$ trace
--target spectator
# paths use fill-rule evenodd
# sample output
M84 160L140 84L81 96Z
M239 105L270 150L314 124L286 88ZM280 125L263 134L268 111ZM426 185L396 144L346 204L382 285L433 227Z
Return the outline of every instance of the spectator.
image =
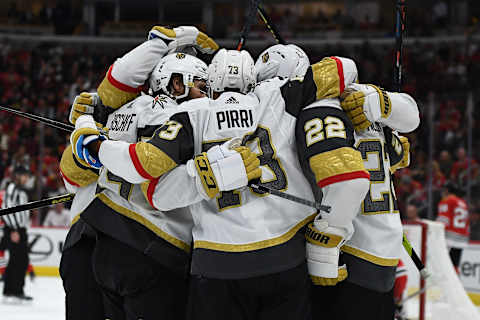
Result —
M418 215L418 209L416 205L412 204L408 204L407 206L406 213L406 217L405 221L408 222L415 222L421 219L420 218Z
M70 223L69 211L65 208L63 203L59 203L49 210L43 224L44 227L67 227L71 224Z
M433 185L435 189L437 189L442 188L442 187L446 182L446 178L440 167L439 163L438 162L434 160L431 165L432 165L433 175Z
M472 178L476 177L478 169L477 161L473 159L469 160L466 154L465 148L461 147L457 149L456 157L457 155L457 161L453 165L450 176L451 180L457 183L461 182L465 183L467 177L466 175L466 171L469 166L471 167L470 177Z
M446 150L442 150L440 153L438 163L441 171L444 175L449 176L450 176L451 169L453 165L453 161L452 161L450 153Z

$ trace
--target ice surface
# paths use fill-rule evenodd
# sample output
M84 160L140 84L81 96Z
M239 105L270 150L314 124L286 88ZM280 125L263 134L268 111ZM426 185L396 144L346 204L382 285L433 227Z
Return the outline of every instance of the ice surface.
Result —
M62 283L60 277L37 277L33 284L27 276L25 290L26 295L31 295L34 299L31 304L15 305L5 305L0 294L0 320L65 320L64 293ZM418 299L415 298L408 301L405 306L409 319L418 319ZM431 319L429 312L430 306L427 306L427 319ZM3 290L3 282L0 282L0 290Z
M33 302L27 304L15 305L3 303L3 296L0 294L0 320L65 320L65 297L61 279L58 277L36 277L33 283L27 276L25 288L25 294L33 297ZM0 292L3 292L3 282L0 282Z

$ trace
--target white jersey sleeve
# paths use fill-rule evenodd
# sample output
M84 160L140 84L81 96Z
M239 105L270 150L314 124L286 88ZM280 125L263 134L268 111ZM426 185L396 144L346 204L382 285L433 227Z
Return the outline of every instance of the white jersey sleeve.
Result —
M136 164L138 160L135 151L135 143L139 140L149 139L157 129L165 122L178 106L175 101L165 96L158 96L154 98L147 95L142 95L109 115L107 126L109 129L109 140L102 143L99 152L99 157L102 164L110 171L116 175L121 177L131 183L142 183L152 178L142 170ZM150 159L151 154L145 154L146 159Z
M418 126L420 121L418 108L416 102L410 95L403 93L389 92L373 85L361 84L349 84L349 89L361 91L365 94L363 106L363 109L367 119L373 123L377 122L389 127L394 130L404 133L414 131Z
M180 165L180 166L165 174L159 179L147 183L152 184L147 187L146 197L151 205L158 210L163 211L169 211L177 208L186 207L199 202L203 200L203 199L196 187L195 178L189 175L185 165Z
M387 126L397 131L402 133L406 133L410 132L414 130L418 127L420 122L419 113L418 107L414 99L409 95L405 93L387 92L392 104L392 110L390 116L383 120L382 123Z
M116 60L114 64L109 69L105 77L97 90L98 93L104 105L115 109L132 100L140 93L141 87L147 79L157 63L167 52L168 48L164 41L160 38L156 38L145 42L133 49L122 57Z
M98 153L100 161L103 165L103 166L116 175L121 177L131 183L138 184L147 181L148 179L140 174L136 169L130 157L130 148L131 144L124 141L116 141L111 140L107 141L104 141L101 145Z

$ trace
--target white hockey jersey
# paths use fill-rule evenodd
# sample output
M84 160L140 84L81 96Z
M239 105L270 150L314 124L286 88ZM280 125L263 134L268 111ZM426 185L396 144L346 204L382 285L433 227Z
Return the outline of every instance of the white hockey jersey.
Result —
M140 223L166 241L183 250L188 251L190 247L192 222L191 216L187 208L180 208L168 213L155 210L147 201L142 192L140 185L130 183L102 167L99 174L98 185L101 191L97 196L102 202L117 212ZM161 95L154 98L147 95L142 95L118 109L109 115L107 123L109 139L124 141L131 143L150 138L155 130L163 124L168 118L170 113L177 109L178 104L167 96Z
M297 117L303 107L322 97L337 97L343 90L343 76L339 79L335 61L329 61L328 72L321 73L321 65L314 66L308 71L303 82L274 79L258 84L253 95L243 95L233 92L225 92L216 100L198 99L182 104L179 110L148 142L131 145L109 141L102 142L99 153L100 160L107 168L131 182L154 180L147 192L150 201L156 208L170 208L160 200L171 201L177 199L178 189L165 187L155 181L160 176L192 158L194 154L204 151L210 147L234 137L243 137L243 142L259 154L263 173L261 183L275 189L285 191L297 196L313 200L311 185L305 177L297 155ZM257 193L247 189L221 193L216 199L194 205L192 209L195 225L193 230L194 246L192 272L212 277L239 278L287 270L305 261L305 241L303 233L297 232L315 216L316 210L272 195ZM357 153L353 148L353 127L340 109L335 109L336 115L334 120L332 142L328 147L333 150L339 146ZM354 164L333 172L347 174L340 178L347 181L351 176L369 178L358 153L358 161L349 161ZM321 117L327 117L333 108L324 108ZM317 150L311 147L306 162ZM315 116L317 111L314 107L308 115ZM322 177L327 178L333 176L322 171ZM330 87L321 86L325 81L330 82ZM173 170L164 179L175 175ZM318 131L307 133L313 137ZM302 122L301 135L305 138ZM180 192L189 189L185 185ZM116 159L122 159L121 166Z
M372 124L369 128L359 133L355 131L355 146L361 152L365 167L370 172L370 189L365 198L358 214L353 222L355 231L351 239L341 248L345 252L380 266L396 266L402 249L402 226L401 222L390 172L392 161L391 157L387 151L386 141L383 128L386 124L390 127L400 132L409 132L415 129L419 123L418 109L414 100L408 94L388 92L383 91L388 95L392 109L390 116ZM353 84L353 88L365 85Z

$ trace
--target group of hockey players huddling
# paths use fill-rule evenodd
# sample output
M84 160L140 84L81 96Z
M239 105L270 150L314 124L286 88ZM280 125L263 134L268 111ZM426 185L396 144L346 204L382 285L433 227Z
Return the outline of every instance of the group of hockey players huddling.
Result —
M81 93L75 100L68 120L76 126L60 162L61 173L68 190L76 193L71 209L72 223L64 248L60 269L66 294L66 319L393 319L393 287L396 267L402 246L402 229L390 174L397 169L409 165L409 145L407 139L383 128L388 127L397 132L410 132L419 125L419 116L415 101L408 94L387 92L375 85L359 84L355 61L340 57L327 57L311 65L306 54L296 45L275 45L264 51L255 62L248 52L222 49L209 37L194 27L154 27L145 42L115 61L95 93ZM250 187L250 182L332 207L329 213ZM210 66L191 54L197 50L205 54L214 54ZM141 93L144 84L148 84L148 95ZM357 301L354 308L348 301Z

